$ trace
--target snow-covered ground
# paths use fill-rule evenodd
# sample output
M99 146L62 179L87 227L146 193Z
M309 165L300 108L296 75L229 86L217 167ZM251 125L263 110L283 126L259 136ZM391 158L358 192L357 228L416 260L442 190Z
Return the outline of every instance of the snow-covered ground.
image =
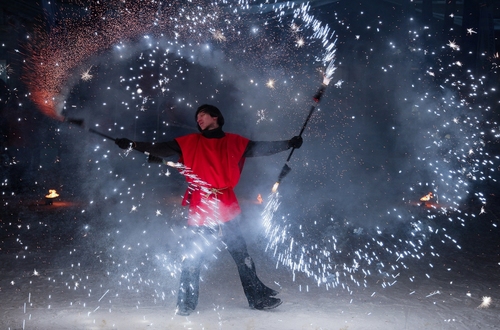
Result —
M500 282L498 277L499 261L498 254L491 256L474 254L458 250L442 255L432 271L419 272L418 264L396 278L372 277L367 287L344 288L340 286L332 288L319 287L303 274L297 273L294 281L290 270L275 266L274 260L255 243L260 239L249 234L248 241L260 278L270 286L279 290L283 304L275 310L267 311L250 310L247 306L234 264L227 252L223 251L203 269L199 304L195 313L188 317L178 316L174 314L178 279L174 271L160 265L153 270L144 266L144 261L131 261L118 266L112 262L127 260L123 257L102 261L109 252L101 253L100 246L105 246L107 242L86 240L84 232L65 236L63 231L37 230L36 223L46 223L48 218L71 228L72 213L60 211L65 205L20 207L11 202L2 213L2 242L0 287L1 297L0 329L425 329L494 329L500 327ZM488 307L482 302L487 300L492 299ZM20 230L14 236L13 227Z

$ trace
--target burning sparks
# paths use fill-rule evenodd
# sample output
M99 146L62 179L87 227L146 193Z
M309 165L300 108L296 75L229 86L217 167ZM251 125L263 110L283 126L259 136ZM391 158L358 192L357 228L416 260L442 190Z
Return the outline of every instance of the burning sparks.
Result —
M471 28L468 28L467 31L468 36L469 35L475 34L478 33Z
M455 41L449 41L447 45L454 50L456 50L456 51L460 50L459 46L457 45Z
M10 75L14 72L10 65L1 65L0 63L0 74L4 73L5 71L6 75Z
M117 15L123 22L111 18L102 22L88 21L89 28L68 26L68 34L82 40L82 44L70 45L63 38L56 43L49 40L51 35L43 37L40 43L35 42L28 67L34 71L30 76L34 81L30 87L35 103L49 115L57 115L65 99L65 89L77 67L88 67L87 59L93 54L111 52L118 57L124 56L128 46L144 42L148 49L137 60L138 66L130 67L130 78L124 75L120 82L123 94L130 93L130 99L119 100L125 113L136 112L152 108L157 98L150 94L157 90L166 96L173 94L185 94L175 99L175 108L192 109L196 105L185 101L187 93L175 91L176 81L187 81L190 67L182 61L198 64L200 54L222 52L232 65L242 70L237 75L254 78L250 88L261 91L266 88L275 89L275 80L271 79L265 84L253 82L265 82L271 73L280 83L280 93L301 78L283 79L268 69L276 69L269 59L286 58L287 70L294 73L306 65L292 55L301 52L296 47L303 47L321 63L324 86L329 84L335 72L335 33L310 15L306 6L295 8L294 21L301 22L300 33L303 37L298 36L299 24L291 23L287 43L292 52L277 43L263 41L273 39L263 35L272 28L255 27L254 39L243 37L246 24L238 24L239 19L224 21L230 15L216 5L204 7L196 3L189 18L176 12L176 2L172 2L172 11L166 10L173 19L159 16L157 9L139 8L144 17L154 17L163 32L173 28L159 39L142 37L143 32L159 32L154 27L148 26L147 19L138 23L137 17L142 17L135 10L132 16L117 8ZM444 227L436 227L436 212L414 220L410 210L411 223L400 219L410 219L406 213L391 209L387 218L398 217L398 222L407 225L408 238L402 239L386 228L371 229L359 227L345 232L354 233L361 245L345 247L342 243L342 226L348 229L351 225L349 217L344 220L333 217L324 221L333 228L313 244L301 240L307 233L306 224L295 218L286 216L277 211L280 206L277 181L272 188L273 194L267 198L263 219L268 240L267 248L276 258L276 263L291 268L294 277L300 270L319 285L350 290L354 287L365 287L373 276L385 278L380 285L384 288L395 283L400 271L406 268L406 260L426 260L439 257L437 248L429 248L430 236L439 237L433 240L458 246L457 240L450 236ZM431 166L429 178L435 173L440 179L427 182L419 182L415 191L434 189L442 200L449 195L450 213L458 209L463 194L461 185L466 186L472 178L484 177L480 157L485 156L480 144L476 144L477 135L467 136L467 132L482 120L473 114L472 104L456 96L437 105L440 95L453 94L453 87L460 88L460 94L467 94L468 84L453 78L453 73L445 70L461 70L462 62L451 59L442 67L435 66L427 73L434 78L428 80L438 81L444 75L448 80L441 85L447 91L436 97L428 93L433 89L426 85L421 100L426 106L414 103L415 115L423 123L428 121L441 128L439 132L421 130L429 143L421 160ZM256 112L259 123L273 116L272 108L251 100L245 100L245 110ZM221 86L208 86L203 80L203 89L209 89L216 103ZM167 162L166 165L173 167L185 175L190 175L181 163ZM175 278L177 271L167 258L164 266ZM92 78L91 67L81 75L81 80L88 81ZM484 81L476 77L474 91L478 94ZM257 77L247 74L256 68L267 72ZM157 209L156 216L170 217L170 213ZM447 43L453 50L460 51L455 41ZM288 5L284 5L275 13L279 20L285 19L279 12ZM146 68L154 72L146 78L137 72L147 72ZM430 193L419 200L428 201L435 197ZM56 52L59 43L69 53ZM318 52L308 49L314 45L322 45ZM227 75L222 71L220 81L228 82ZM130 213L147 209L133 206ZM102 31L107 37L93 35L94 31ZM447 146L450 142L457 143L458 149ZM463 223L461 219L448 215L453 221ZM356 40L365 41L365 36L356 35ZM126 214L132 203L124 203ZM426 50L421 51L430 57L434 52ZM327 170L323 176L336 176ZM124 244L123 249L130 252L131 247ZM339 80L334 86L341 87L343 81ZM123 8L129 10L128 3L123 2ZM191 2L182 2L183 6L189 6ZM127 274L123 278L129 279L134 276ZM448 186L454 189L449 191L443 192ZM313 231L322 231L318 225ZM464 147L461 137L467 140ZM124 195L135 193L132 189ZM164 178L171 173L167 169ZM263 202L260 194L257 201ZM434 155L445 155L442 159ZM426 171L425 164L420 171ZM452 134L459 131L461 136ZM91 49L84 48L87 43Z
M90 81L93 77L94 76L90 74L90 69L91 71L92 67L91 65L90 68L81 73L81 79L84 81Z
M430 192L428 194L420 198L420 201L428 201L432 199L433 198L433 194L434 193Z
M292 23L290 27L291 31L295 33L295 32L299 32L300 30L300 26L295 23Z
M431 293L426 296L427 298L435 295L441 294L442 293L438 290L436 291L435 291Z
M226 41L226 38L222 32L223 31L216 30L212 32L212 38L219 42L223 42Z
M342 80L338 80L335 84L334 86L337 88L341 88L343 83L345 82Z
M477 307L481 309L490 307L490 306L492 302L492 298L488 296L484 296L483 295L482 300L481 304Z
M257 124L261 122L266 120L267 119L266 117L266 113L265 109L262 109L257 111L258 121L257 119Z
M56 190L50 189L49 192L49 194L45 195L45 198L51 199L54 198L59 197L59 195Z
M138 41L142 37L151 46L155 45L154 36L162 36L172 46L195 48L199 45L204 48L209 47L202 42L211 39L221 42L231 39L234 43L231 48L226 48L228 57L241 60L243 69L250 63L260 64L254 59L264 59L275 56L272 52L291 59L292 52L282 47L270 47L256 39L257 44L240 37L242 30L247 28L238 13L225 10L227 6L224 2L211 2L195 1L186 3L175 2L163 7L160 12L154 3L134 2L123 2L118 5L114 2L93 2L87 10L93 15L64 20L64 24L55 27L48 32L42 28L29 38L28 52L29 56L25 63L26 70L25 81L29 86L31 98L43 113L54 118L60 118L66 95L73 88L68 84L75 69L85 64L90 57L116 49L120 53L129 43ZM332 61L335 55L335 39L328 26L315 19L308 12L310 6L304 5L297 7L293 4L274 9L276 20L280 21L285 8L294 12L294 21L291 25L291 38L295 39L298 46L309 46L311 53L318 53L316 59L326 65ZM267 21L265 29L257 25L250 28L257 36L264 35L263 31L269 29ZM81 73L81 80L88 81L92 79L91 68ZM307 38L295 36L299 32L308 34ZM168 93L168 88L161 86L157 89ZM268 88L274 88L273 83L268 82ZM230 15L236 15L237 19L231 19ZM107 15L112 11L116 15Z
M261 204L263 203L263 199L261 195L262 194L258 194L256 201L257 204Z

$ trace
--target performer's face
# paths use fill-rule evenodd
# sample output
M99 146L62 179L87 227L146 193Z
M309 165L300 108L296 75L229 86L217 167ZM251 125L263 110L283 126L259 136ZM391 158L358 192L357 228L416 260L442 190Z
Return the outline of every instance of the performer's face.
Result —
M209 114L202 111L198 113L197 118L197 122L200 127L202 131L205 130L209 130L214 129L219 127L218 122L217 124L218 117L213 117Z

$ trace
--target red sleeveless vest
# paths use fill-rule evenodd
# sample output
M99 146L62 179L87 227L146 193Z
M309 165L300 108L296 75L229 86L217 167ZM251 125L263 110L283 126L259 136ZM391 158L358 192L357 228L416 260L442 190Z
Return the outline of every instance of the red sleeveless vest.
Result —
M242 212L233 189L238 183L245 159L243 155L249 142L247 138L227 132L223 138L206 138L201 134L197 133L175 138L181 149L182 154L180 161L192 171L202 182L201 184L193 178L185 176L189 185L183 200L183 205L189 205L188 225L207 225L230 221Z

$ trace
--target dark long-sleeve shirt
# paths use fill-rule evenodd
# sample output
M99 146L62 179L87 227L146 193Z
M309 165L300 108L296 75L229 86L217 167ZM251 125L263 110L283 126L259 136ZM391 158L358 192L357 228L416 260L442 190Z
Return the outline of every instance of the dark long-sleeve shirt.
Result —
M290 148L288 140L280 141L254 141L250 140L242 157L255 157L272 155L279 152L284 151ZM180 147L176 140L155 143L145 142L135 142L134 149L142 152L146 152L154 156L161 157L163 158L183 154ZM207 138L221 138L225 136L225 133L219 128L202 132L203 136Z

